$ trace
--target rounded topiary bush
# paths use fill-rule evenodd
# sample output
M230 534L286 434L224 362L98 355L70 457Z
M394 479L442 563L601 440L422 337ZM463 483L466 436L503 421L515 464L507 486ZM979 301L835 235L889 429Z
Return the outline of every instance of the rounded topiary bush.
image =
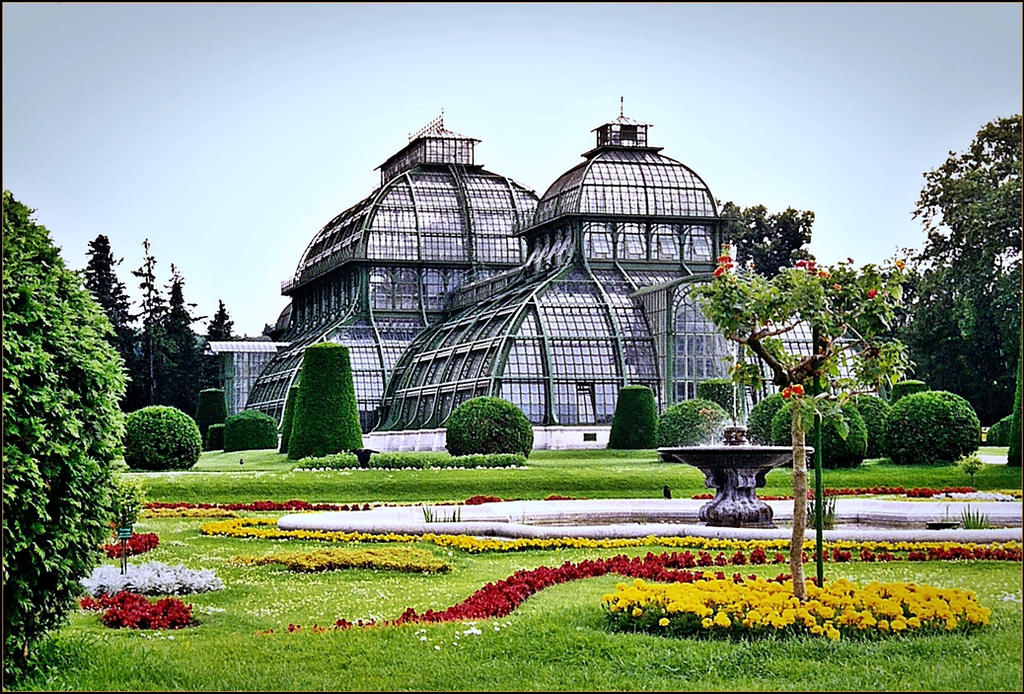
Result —
M895 383L892 387L890 399L890 403L894 404L901 399L906 396L920 392L924 392L928 390L927 384L919 380L906 380Z
M225 424L211 424L208 430L205 445L205 450L209 451L224 450L224 434Z
M334 343L318 343L307 348L304 352L288 445L288 458L320 457L362 448L362 436L352 375L349 351L347 347Z
M223 437L223 451L228 452L243 450L256 450L274 448L278 447L277 426L275 420L262 412L254 410L245 410L230 417L224 422Z
M619 390L617 401L609 438L608 449L645 449L654 448L657 444L658 414L654 394L651 388L644 386L626 386Z
M943 461L952 462L976 450L980 444L980 421L969 403L961 397L945 391L927 391L906 396L894 404L888 419L886 435L889 457L897 464L925 464Z
M281 439L279 449L279 453L287 454L289 443L294 417L294 406L298 391L298 384L289 387L281 426Z
M863 419L867 429L867 450L865 456L869 458L877 458L887 456L885 437L887 422L891 406L880 398L868 395L860 395L853 398L852 402Z
M830 469L856 467L863 461L868 445L868 432L864 420L856 408L852 404L848 403L841 409L848 428L847 436L843 439L839 432L837 416L824 417L822 432L822 467ZM775 415L772 422L772 445L789 446L792 442L792 403L786 403ZM805 444L814 447L816 437L812 426L806 429ZM812 463L808 458L808 467Z
M704 381L697 384L697 398L709 400L716 403L728 413L731 414L735 412L735 397L737 390L737 386L731 379L725 378L716 378Z
M131 413L126 419L124 445L124 460L131 469L160 470L188 469L198 461L203 446L198 426L190 416L176 408L165 406L150 406Z
M479 397L468 400L457 407L446 422L446 447L451 456L458 456L475 454L518 453L528 457L532 451L533 441L533 431L529 421L520 408L508 401L494 397Z
M719 405L709 400L697 398L679 403L667 409L660 419L658 429L658 447L691 446L706 442L721 442L719 431L729 417L726 411Z
M775 414L787 403L781 394L773 394L759 401L750 411L747 422L747 438L751 443L759 445L770 445L772 438L772 422Z
M113 482L111 462L119 456L123 419L118 403L125 389L122 360L107 340L111 325L77 275L66 267L47 230L31 218L31 211L5 190L2 194L3 395L2 399L3 453L3 668L5 689L35 661L35 648L49 630L59 627L83 590L78 579L89 574L100 558L98 547L109 537Z
M1012 414L1003 418L991 426L988 430L986 437L986 443L991 446L1009 446L1010 432L1012 425Z
M200 391L198 398L196 417L196 422L199 428L202 441L206 442L208 427L213 424L223 424L227 416L226 404L224 390L211 388Z

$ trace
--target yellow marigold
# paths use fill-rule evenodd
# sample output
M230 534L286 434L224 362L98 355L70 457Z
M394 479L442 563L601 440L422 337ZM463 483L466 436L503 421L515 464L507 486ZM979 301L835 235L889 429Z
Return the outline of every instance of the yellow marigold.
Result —
M643 610L639 607L635 607L632 611L632 616L634 617L638 617L642 616L643 612Z
M658 622L660 626L664 627L668 626L670 622L668 618L663 617Z
M726 628L730 626L731 622L729 618L724 611L719 611L714 618L714 624L719 627Z
M704 618L701 622L701 626L706 629L712 628L714 624L713 620L710 618Z

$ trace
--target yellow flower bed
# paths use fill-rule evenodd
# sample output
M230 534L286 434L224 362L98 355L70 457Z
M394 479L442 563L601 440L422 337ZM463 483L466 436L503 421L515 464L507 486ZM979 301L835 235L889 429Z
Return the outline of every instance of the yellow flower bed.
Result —
M451 567L448 563L438 558L428 551L410 547L384 547L386 548L360 550L335 548L321 549L305 552L278 553L262 557L243 555L231 559L234 564L251 565L282 564L292 571L301 572L316 572L350 568L365 568L384 569L409 572L425 572L436 573L449 571Z
M792 582L777 583L756 577L736 584L733 580L714 580L671 584L649 583L637 578L632 584L619 583L616 592L604 595L602 603L611 624L619 630L644 631L675 636L738 636L742 634L811 634L839 641L841 634L869 636L919 631L937 632L970 629L989 623L990 610L980 605L973 592L913 584L872 582L863 587L843 579L827 583L823 589L808 583L806 602L802 603L792 595Z
M652 535L638 538L602 539L574 538L524 538L509 540L480 539L462 535L444 535L429 533L418 535L389 533L375 534L352 532L307 530L283 530L276 528L277 519L257 518L240 518L203 524L201 530L202 534L244 538L295 539L329 542L405 542L428 541L442 547L458 549L472 554L488 552L511 552L528 550L572 548L595 549L612 549L641 546L660 546L670 548L732 553L740 550L747 552L759 549L769 553L781 552L788 553L789 539L767 540L742 540L690 537L664 537ZM938 550L974 549L979 547L1020 553L1022 544L1016 541L983 545L972 543L937 542L835 541L825 543L825 550L830 552L835 548L856 554L865 549L875 552L898 552ZM803 547L810 555L814 550L814 541L807 541Z
M145 518L212 518L216 517L227 518L235 518L239 516L235 511L213 508L155 508L144 510L141 515Z

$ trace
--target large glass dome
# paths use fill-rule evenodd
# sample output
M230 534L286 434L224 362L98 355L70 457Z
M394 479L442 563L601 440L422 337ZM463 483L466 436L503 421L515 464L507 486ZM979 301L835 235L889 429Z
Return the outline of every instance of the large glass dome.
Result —
M448 297L464 283L481 280L521 264L526 243L516 233L532 221L537 196L526 187L474 164L474 148L478 140L453 133L439 119L414 136L409 144L381 165L381 186L366 198L334 218L315 235L300 259L294 275L282 284L282 293L291 297L291 305L278 322L282 340L290 342L265 369L252 389L247 406L281 418L288 389L299 375L304 348L318 341L333 341L349 346L361 422L366 431L377 425L381 398L393 367L413 339L428 326L443 319Z

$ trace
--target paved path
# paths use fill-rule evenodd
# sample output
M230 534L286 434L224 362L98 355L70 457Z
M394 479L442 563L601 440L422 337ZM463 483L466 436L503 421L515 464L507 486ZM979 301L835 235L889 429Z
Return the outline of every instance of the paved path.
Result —
M282 517L277 524L283 529L315 529L373 533L456 534L501 538L554 538L561 537L614 538L643 537L647 535L713 537L741 539L778 539L791 537L788 526L765 529L711 527L698 523L698 509L707 501L690 499L606 499L558 501L515 501L466 506L429 506L435 518L459 518L452 522L427 522L422 506L382 507L368 511L295 514ZM989 543L1022 540L1022 502L952 501L906 501L839 497L836 502L837 529L824 531L825 540L951 541ZM926 530L926 522L960 519L965 508L984 514L995 528L988 530ZM786 524L792 520L792 501L770 501L776 523Z

